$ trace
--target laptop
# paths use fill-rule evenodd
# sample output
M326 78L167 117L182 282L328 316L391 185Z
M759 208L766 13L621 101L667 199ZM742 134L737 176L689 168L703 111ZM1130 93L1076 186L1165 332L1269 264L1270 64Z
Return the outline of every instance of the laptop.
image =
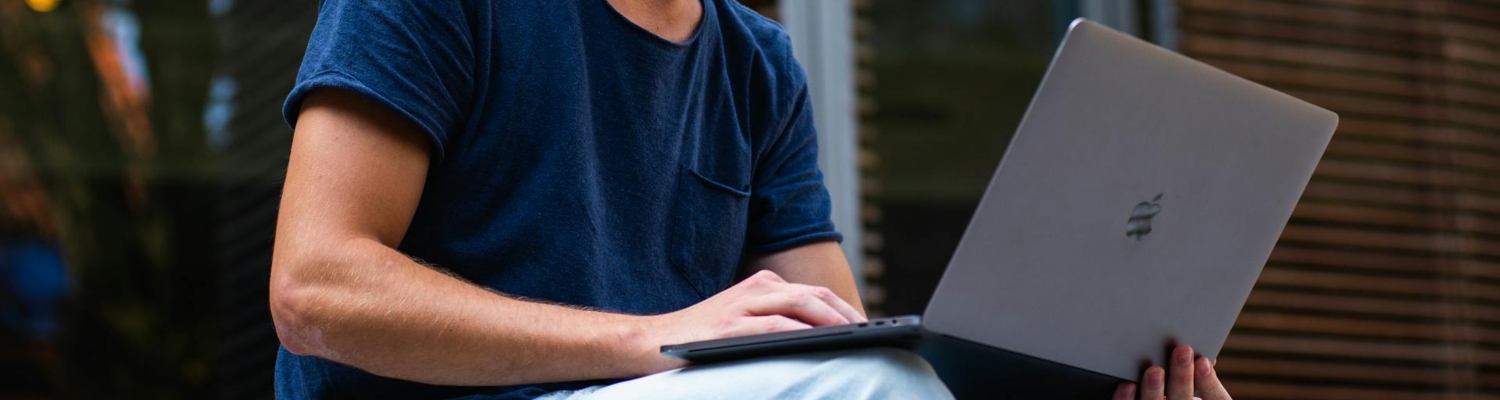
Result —
M704 363L771 355L870 346L895 346L913 349L927 359L957 396L962 397L1107 397L1119 381L1134 381L1148 364L1165 365L1173 345L1188 344L1201 354L1215 359L1338 124L1334 113L1087 20L1073 21L967 228L923 316L881 318L864 323L663 346L663 355Z

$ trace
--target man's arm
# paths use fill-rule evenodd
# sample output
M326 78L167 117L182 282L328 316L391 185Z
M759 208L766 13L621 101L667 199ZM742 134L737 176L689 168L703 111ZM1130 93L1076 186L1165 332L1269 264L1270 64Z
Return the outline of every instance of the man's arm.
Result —
M749 273L760 271L770 271L777 274L789 282L827 288L858 311L862 318L865 314L849 265L841 248L837 242L828 241L810 244L752 258L746 267Z
M682 362L659 356L659 345L845 323L860 316L828 289L788 283L769 272L757 274L706 301L677 312L654 316L628 316L525 301L503 296L417 263L394 249L402 240L420 199L431 154L417 126L364 97L335 89L319 89L308 95L298 118L278 220L270 286L270 304L278 335L289 352L325 358L384 376L433 384L462 385L501 385L636 376L682 366Z

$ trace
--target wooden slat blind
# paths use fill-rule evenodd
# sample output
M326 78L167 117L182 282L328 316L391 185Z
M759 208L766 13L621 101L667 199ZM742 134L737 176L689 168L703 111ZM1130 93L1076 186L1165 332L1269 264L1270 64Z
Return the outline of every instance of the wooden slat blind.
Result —
M1232 392L1241 399L1500 399L1500 0L1180 0L1179 5L1180 50L1190 56L1340 113L1342 123L1226 344L1218 366Z

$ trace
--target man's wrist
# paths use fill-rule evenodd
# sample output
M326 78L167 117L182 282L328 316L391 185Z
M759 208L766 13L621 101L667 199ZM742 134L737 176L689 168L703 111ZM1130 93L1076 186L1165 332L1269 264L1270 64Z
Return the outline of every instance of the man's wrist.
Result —
M682 362L660 355L660 348L667 317L671 319L671 314L646 316L628 315L616 315L617 320L610 323L614 330L610 337L614 339L605 345L612 349L611 353L619 355L621 362L620 368L631 376L642 376L664 371L682 366Z

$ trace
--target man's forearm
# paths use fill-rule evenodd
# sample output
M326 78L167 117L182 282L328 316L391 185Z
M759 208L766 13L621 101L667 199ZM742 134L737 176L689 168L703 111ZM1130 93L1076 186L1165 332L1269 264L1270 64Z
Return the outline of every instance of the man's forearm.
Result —
M651 344L643 343L646 317L603 313L504 297L417 263L375 240L353 239L336 249L306 257L278 257L277 263L318 263L318 268L293 268L304 273L282 274L283 279L273 282L272 308L283 343L294 353L313 355L350 365L384 376L433 384L458 385L499 385L633 376L658 371L663 360L652 360Z

